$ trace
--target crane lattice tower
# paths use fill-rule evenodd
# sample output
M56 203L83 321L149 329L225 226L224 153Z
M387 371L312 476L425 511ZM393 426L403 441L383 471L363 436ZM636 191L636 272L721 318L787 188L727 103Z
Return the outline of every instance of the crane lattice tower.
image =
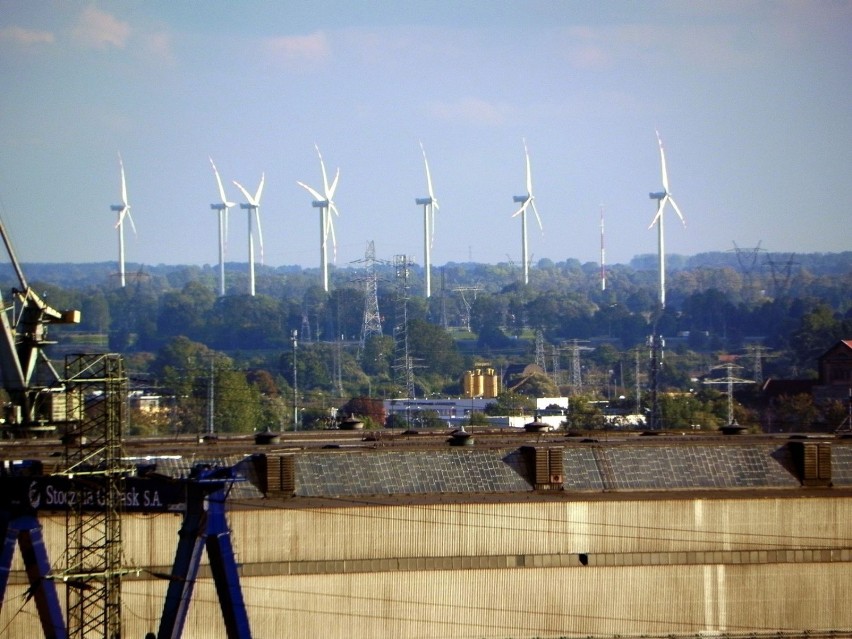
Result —
M85 639L92 636L121 637L121 577L132 571L122 567L121 513L125 491L124 478L128 473L122 464L121 433L126 417L127 380L122 358L117 354L67 355L65 366L68 429L65 436L65 469L62 474L69 479L69 510L66 516L66 568L57 576L67 584L66 595L67 639ZM103 510L87 508L94 481L103 485Z

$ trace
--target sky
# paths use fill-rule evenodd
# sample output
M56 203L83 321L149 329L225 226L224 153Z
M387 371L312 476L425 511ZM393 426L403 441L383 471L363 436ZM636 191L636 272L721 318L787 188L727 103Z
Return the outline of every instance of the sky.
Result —
M683 255L757 247L777 253L836 252L852 249L852 1L585 1L376 0L368 3L336 1L83 2L0 0L0 211L22 262L102 262L118 260L116 214L109 207L120 202L119 152L123 159L135 232L125 226L126 260L133 264L217 264L216 183L208 158L214 158L231 201L245 202L233 179L254 191L265 173L260 210L265 265L320 266L320 213L297 180L322 190L317 144L330 176L341 171L335 201L336 265L344 267L363 259L370 240L380 260L406 254L423 264L423 208L414 202L428 194L420 143L427 153L438 208L432 246L432 265L454 262L521 263L521 225L512 197L526 193L524 141L530 156L533 192L542 227L529 215L529 260L600 262L602 209L608 265L657 251L652 192L662 190L657 130L665 147L671 193L683 213L686 226L668 209L665 222L667 252ZM247 263L247 214L237 206L230 213L227 261Z

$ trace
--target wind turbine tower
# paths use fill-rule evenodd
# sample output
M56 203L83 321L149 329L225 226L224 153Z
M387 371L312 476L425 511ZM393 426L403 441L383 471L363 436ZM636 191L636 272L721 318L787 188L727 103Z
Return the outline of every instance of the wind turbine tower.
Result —
M434 212L440 208L434 194L429 167L424 148L421 141L420 145L424 161L428 193L427 197L415 199L417 205L423 205L424 223L424 260L425 282L425 294L426 298L431 297L431 251L434 235Z
M120 167L121 185L121 204L111 205L111 210L117 213L117 222L115 226L118 232L119 248L119 268L120 286L124 288L126 284L125 269L125 252L123 226L126 217L129 220L133 229L134 233L136 233L135 225L130 210L130 206L128 202L125 172L122 159L119 152L118 157Z
M658 131L657 138L660 151L663 191L649 193L649 198L657 201L656 214L648 228L652 228L656 223L658 228L658 255L659 277L659 291L660 309L665 308L665 252L664 229L664 210L666 203L670 203L685 227L685 220L677 204L670 194L664 150L662 142Z
M263 245L262 232L259 211L260 201L265 180L265 175L263 172L257 189L253 197L238 181L232 181L244 195L246 202L240 204L240 208L248 212L248 249L249 271L249 295L255 296L255 269L254 246L253 219L256 220L259 246L261 254L261 263L263 263Z
M329 289L328 278L328 238L330 233L336 255L336 239L331 214L340 215L333 200L339 178L339 167L331 184L329 185L325 166L319 148L315 145L319 157L323 181L323 193L321 194L315 189L302 182L296 182L313 196L312 207L320 209L320 245L323 288L327 293Z
M210 204L210 209L218 212L218 245L219 267L219 296L225 296L225 250L228 222L228 213L229 209L236 205L234 202L228 201L224 189L220 176L212 158L209 159L216 179L220 198L220 202Z
M521 204L520 208L514 213L512 217L521 216L522 226L522 256L523 264L524 284L529 284L529 267L528 252L527 229L527 222L526 218L527 210L531 205L540 229L543 231L541 220L534 201L535 197L532 192L530 160L525 140L524 145L526 164L526 194L519 196L513 196L513 201Z

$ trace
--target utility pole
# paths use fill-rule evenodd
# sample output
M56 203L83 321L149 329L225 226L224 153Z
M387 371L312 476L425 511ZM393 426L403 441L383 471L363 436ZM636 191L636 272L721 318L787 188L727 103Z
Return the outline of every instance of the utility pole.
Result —
M292 365L293 387L293 404L292 408L293 412L293 430L297 432L299 423L298 406L298 388L297 365L297 357L298 331L294 329L291 334L292 352Z
M657 322L655 321L653 325L653 332L649 339L650 353L650 373L649 382L651 394L651 411L649 428L652 430L662 430L663 426L663 422L659 404L659 374L664 356L664 349L665 343L663 337L659 333L657 329Z
M215 400L214 391L215 378L214 359L211 355L210 362L210 374L207 392L207 435L212 436L215 432L215 425L214 421L215 417Z

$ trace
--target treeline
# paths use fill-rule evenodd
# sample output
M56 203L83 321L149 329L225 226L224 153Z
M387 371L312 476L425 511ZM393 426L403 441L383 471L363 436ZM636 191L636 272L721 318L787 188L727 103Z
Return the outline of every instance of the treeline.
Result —
M402 394L409 370L418 396L460 392L459 380L463 370L483 363L499 370L516 363L542 362L549 377L518 392L577 394L577 353L583 393L591 397L635 396L635 387L644 385L645 344L654 322L668 344L662 379L665 388L685 390L723 354L741 354L743 366L752 366L748 348L759 344L764 350L763 376L814 377L817 357L837 340L852 337L852 253L799 256L776 256L723 253L669 260L666 309L658 315L656 266L647 268L643 257L608 268L604 290L598 264L541 260L532 268L530 285L521 285L519 268L510 264L448 264L434 270L432 298L424 300L422 271L414 265L403 279L393 266L378 262L373 273L363 268L333 269L331 292L321 289L317 270L259 267L255 297L248 297L245 265L228 265L228 294L219 298L216 268L164 266L129 269L128 286L119 289L108 265L24 265L29 281L54 308L80 308L83 319L78 327L55 327L50 335L60 342L50 355L57 358L70 349L107 349L125 354L138 383L172 396L204 398L206 380L223 374L219 390L241 387L233 405L263 403L266 408L248 419L226 418L236 431L286 423L292 411L294 356L300 403L323 414L353 396L393 397ZM382 332L363 341L366 279L375 277ZM198 429L186 411L176 428ZM4 291L17 285L10 272L3 272ZM407 361L402 338L407 334Z

